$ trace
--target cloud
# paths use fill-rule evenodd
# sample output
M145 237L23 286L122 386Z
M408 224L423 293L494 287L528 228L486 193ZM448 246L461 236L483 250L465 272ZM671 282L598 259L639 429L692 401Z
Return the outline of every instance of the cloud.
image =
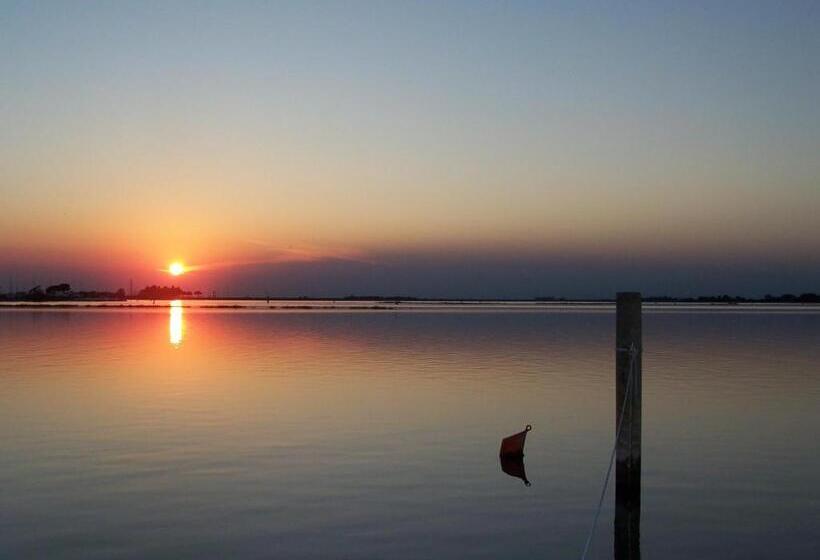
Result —
M260 240L253 239L246 242L264 251L266 256L249 264L272 264L286 262L312 262L329 260L354 262L368 264L374 264L374 260L363 251L347 247L324 247L304 245L300 246L289 245L285 247Z
M363 264L375 264L375 260L362 251L355 249L342 247L292 246L284 247L261 240L255 239L250 239L245 242L254 247L250 257L196 264L186 264L186 271L190 272L215 270L239 267L296 263L349 262Z

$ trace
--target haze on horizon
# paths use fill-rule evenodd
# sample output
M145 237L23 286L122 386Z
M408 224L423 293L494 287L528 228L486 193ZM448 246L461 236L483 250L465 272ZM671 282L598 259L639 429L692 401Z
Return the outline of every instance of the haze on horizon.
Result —
M64 281L90 290L175 282L211 293L298 295L393 294L452 297L607 296L622 288L660 295L799 293L820 287L820 3L788 2L493 3L263 2L1 3L0 12L0 290ZM196 268L177 281L162 270L177 259Z

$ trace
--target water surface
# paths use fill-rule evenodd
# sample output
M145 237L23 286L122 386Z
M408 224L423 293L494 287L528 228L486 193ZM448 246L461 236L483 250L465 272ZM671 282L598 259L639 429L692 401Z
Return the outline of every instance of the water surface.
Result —
M249 308L0 309L0 557L118 558L578 558L589 530L612 444L614 425L614 314L609 306L439 306L401 310L273 310L261 305ZM820 312L815 308L655 307L644 312L642 552L646 558L731 558L816 557L820 552L820 459L816 445L820 415ZM497 456L499 439L532 423L525 461L530 487L501 471ZM609 494L589 557L612 558L613 497Z

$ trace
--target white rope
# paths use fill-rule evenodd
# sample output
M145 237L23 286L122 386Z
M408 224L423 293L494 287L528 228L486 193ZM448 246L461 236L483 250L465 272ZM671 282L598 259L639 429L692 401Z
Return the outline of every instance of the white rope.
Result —
M630 353L630 363L629 372L627 378L627 384L617 427L615 442L612 449L609 462L597 508L583 552L581 556L581 560L585 560L595 532L610 478L624 419L626 407L628 401L631 393L633 372L635 368L637 349L633 343L629 349L623 348L616 349L622 351L628 350Z

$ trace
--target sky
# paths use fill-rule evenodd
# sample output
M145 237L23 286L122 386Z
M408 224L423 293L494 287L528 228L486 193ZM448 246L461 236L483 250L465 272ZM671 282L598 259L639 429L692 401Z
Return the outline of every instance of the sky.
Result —
M13 2L1 0L0 9L0 292L65 281L85 290L172 283L220 295L336 296L358 294L434 297L607 297L620 290L639 290L648 295L741 294L820 291L820 4L811 1L771 2ZM191 271L173 279L163 270L175 259L185 263Z

